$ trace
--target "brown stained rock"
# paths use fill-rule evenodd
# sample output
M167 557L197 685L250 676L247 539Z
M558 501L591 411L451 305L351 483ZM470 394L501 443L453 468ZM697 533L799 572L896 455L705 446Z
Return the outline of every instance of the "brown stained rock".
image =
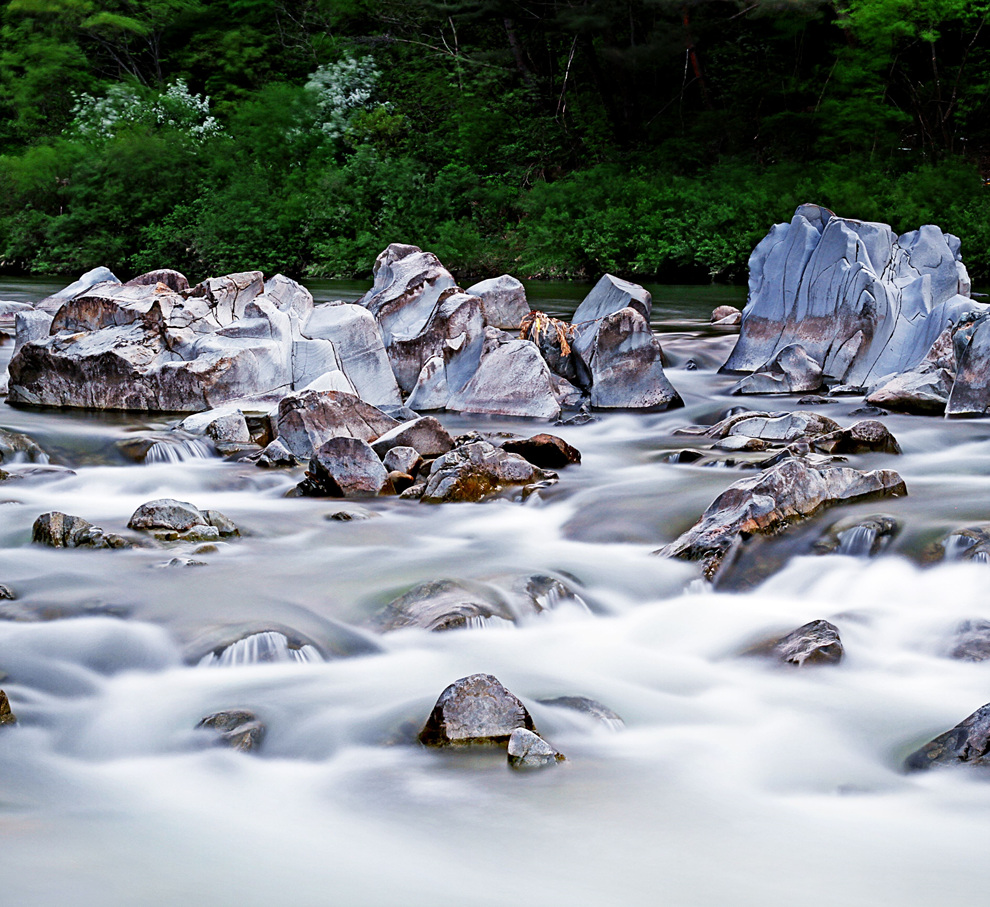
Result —
M475 441L458 447L437 460L432 469L421 501L428 503L442 503L460 501L478 501L509 486L526 485L553 477L520 456L499 449L484 441Z
M280 442L297 458L308 459L327 441L335 437L349 437L371 442L400 424L375 407L346 392L331 391L305 391L287 396L278 404L277 431Z
M310 461L306 479L297 487L302 494L309 496L347 497L393 492L386 469L370 445L359 439L342 437L331 439L321 446Z
M545 433L541 433L527 439L513 439L500 444L502 450L521 455L532 464L541 468L556 469L563 468L570 464L581 464L581 455L579 451L559 437Z
M912 771L923 770L933 766L968 764L978 766L990 766L990 703L983 706L953 728L937 737L907 757L904 764L905 769Z
M780 349L771 359L752 374L744 378L730 390L730 394L781 394L800 393L819 390L824 384L822 366L799 344L791 344Z
M108 533L79 517L57 512L49 512L38 517L32 527L32 542L57 548L88 548L101 549L130 547L131 543L119 535Z
M473 674L454 682L443 691L418 738L424 745L437 747L506 744L515 728L523 728L535 732L533 721L525 706L493 676L488 674Z
M724 324L728 325L741 323L742 319L742 311L736 307L729 305L723 305L715 308L712 313L710 319L710 323L715 324Z

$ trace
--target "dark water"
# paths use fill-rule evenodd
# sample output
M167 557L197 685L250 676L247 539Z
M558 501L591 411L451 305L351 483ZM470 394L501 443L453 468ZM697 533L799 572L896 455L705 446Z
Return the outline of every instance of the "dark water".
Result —
M733 380L717 374L735 339L705 327L710 309L734 298L735 290L666 288L654 295L656 320L694 325L663 336L670 376L686 408L663 414L609 414L590 424L552 429L583 452L583 462L540 498L433 507L390 499L343 503L283 497L302 471L270 472L213 458L139 466L120 457L115 441L169 423L130 416L0 410L0 426L28 433L76 474L0 485L0 580L18 592L0 620L0 673L21 725L0 732L0 902L5 905L266 904L432 905L450 899L482 905L529 897L578 904L764 905L794 899L808 905L925 905L946 896L972 903L983 895L990 784L964 771L905 777L898 768L905 753L990 700L990 665L945 658L953 628L963 619L990 619L985 564L920 565L926 544L951 528L990 518L990 422L886 416L905 453L855 457L852 466L897 468L908 485L909 497L828 512L809 525L823 529L841 516L885 512L900 520L903 529L880 559L800 556L749 592L713 592L699 585L696 567L650 555L690 525L739 472L667 463L666 454L688 445L675 428L716 418L739 400L725 395ZM539 728L569 759L555 771L520 778L498 758L453 759L393 742L424 720L440 691L455 678L479 671L494 673L529 705ZM368 626L378 608L416 583L441 578L478 581L506 595L518 577L545 573L573 582L589 607L567 606L519 625L434 634L411 630L378 637ZM190 548L60 552L29 545L32 521L57 508L119 532L140 503L165 495L223 511L243 529L243 537L196 557L204 567L162 567L174 555L193 556ZM753 641L818 618L838 624L848 655L841 666L814 671L783 671L738 654ZM283 629L340 655L328 661L211 668L194 666L215 645L261 629ZM253 708L270 728L259 757L204 748L193 729L201 717L220 708ZM618 734L535 700L560 695L594 696L623 716L627 728ZM571 312L585 286L530 283L529 296L550 312ZM531 434L547 425L445 415L449 429L500 428ZM56 288L41 281L0 282L0 299L35 299ZM318 281L311 285L318 298L356 299L364 284ZM820 411L846 425L861 400L848 399ZM342 508L372 514L364 521L328 522L326 514ZM751 399L749 406L793 409L795 401Z

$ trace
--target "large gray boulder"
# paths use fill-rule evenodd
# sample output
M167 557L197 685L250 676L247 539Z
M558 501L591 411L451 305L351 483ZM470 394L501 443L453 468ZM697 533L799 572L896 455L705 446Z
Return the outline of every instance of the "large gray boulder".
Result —
M798 342L815 361L821 363L825 374L845 384L866 386L883 376L910 370L920 362L941 332L973 308L968 275L961 261L959 239L930 224L897 237L888 225L841 218L816 205L801 205L789 224L776 224L750 257L749 301L744 311L739 341L723 368L727 371L755 372L785 347Z
M441 747L453 746L507 744L512 731L519 727L536 732L531 716L521 701L502 685L493 675L475 674L459 679L443 691L418 738L424 745Z
M276 421L276 432L279 440L293 455L301 459L310 459L323 444L335 437L349 437L371 442L400 424L396 420L371 405L346 392L309 390L287 395L279 403Z
M400 424L378 437L371 445L376 454L384 460L387 454L393 449L399 447L410 447L421 456L427 458L433 458L447 453L453 446L453 441L450 435L438 420L431 416L424 416Z
M54 548L71 548L116 549L130 547L130 543L121 536L106 532L80 517L55 511L43 514L36 519L32 528L32 542Z
M485 320L488 325L498 328L518 330L522 321L530 311L523 283L508 274L475 283L465 292L479 298L482 304Z

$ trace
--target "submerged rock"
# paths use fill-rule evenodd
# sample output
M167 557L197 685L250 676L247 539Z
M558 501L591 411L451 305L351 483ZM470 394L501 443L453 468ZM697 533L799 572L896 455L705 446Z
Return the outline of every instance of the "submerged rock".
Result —
M0 600L16 600L16 595L9 586L0 583Z
M473 674L454 682L443 691L418 738L423 745L440 747L453 746L506 744L516 727L535 732L533 721L525 706L493 676L488 674Z
M442 503L458 501L479 501L510 486L530 484L548 479L553 476L534 466L521 456L501 450L484 441L475 441L456 448L435 461L421 499L425 503Z
M159 540L209 541L241 534L235 524L219 511L201 511L192 504L171 499L157 499L140 505L128 521L128 529L151 531Z
M238 709L217 712L205 717L197 724L197 728L209 729L215 733L213 744L244 752L257 750L263 741L267 728L252 711Z
M38 444L26 435L0 428L0 463L9 464L15 462L24 462L44 464L49 463L49 457Z
M107 533L80 517L68 515L60 512L50 512L40 515L33 524L32 533L32 542L56 548L70 548L117 549L131 547L131 542L121 536L111 533Z
M801 667L807 665L838 664L842 659L844 652L837 627L825 620L814 620L783 636L750 650L751 654L758 654L770 657L782 663Z
M559 762L565 761L565 757L557 751L541 737L532 731L524 728L516 728L510 735L507 747L507 758L509 766L515 769L532 769L555 765Z
M432 631L442 631L482 625L494 621L513 622L517 617L506 599L480 584L453 580L439 580L420 584L390 602L375 619L376 628L384 632L410 627L415 627Z
M581 464L581 455L579 451L559 437L544 432L526 439L512 439L504 442L500 445L503 450L523 456L528 461L539 468L556 469L563 468L571 464Z
M854 454L870 452L893 454L901 454L901 449L895 438L883 424L874 420L861 420L850 427L817 437L811 442L814 449L821 452L831 454Z
M234 641L217 647L200 658L198 662L198 667L233 667L258 664L283 663L319 663L324 661L323 656L318 648L310 642L295 638L291 639L284 633L274 630L267 630L250 634Z
M13 725L17 723L16 717L12 711L6 693L0 688L0 726Z
M953 728L937 737L906 758L904 768L911 771L922 770L934 766L966 764L980 766L990 766L990 704L986 704Z
M855 557L875 557L888 546L900 529L900 523L893 517L881 514L865 517L857 517L841 520L833 524L827 531L814 545L814 552L821 554L837 554Z
M565 708L588 716L598 721L610 730L617 731L625 726L623 719L609 707L594 699L581 696L563 696L554 698L538 700L540 704L555 708Z
M955 659L976 662L980 662L990 659L990 621L979 619L962 621L956 629L948 656Z

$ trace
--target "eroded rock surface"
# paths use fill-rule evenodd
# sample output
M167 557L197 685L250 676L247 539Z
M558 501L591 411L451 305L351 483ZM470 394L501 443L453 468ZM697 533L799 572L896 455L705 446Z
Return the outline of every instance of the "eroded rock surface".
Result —
M362 401L355 395L339 391L310 391L287 395L279 403L276 424L278 439L294 456L305 460L311 458L323 444L335 437L349 437L371 442L392 429L398 427L399 423L375 407Z
M752 653L765 655L782 663L799 667L810 665L837 664L843 659L844 651L837 627L826 620L814 620L779 638L754 649Z

